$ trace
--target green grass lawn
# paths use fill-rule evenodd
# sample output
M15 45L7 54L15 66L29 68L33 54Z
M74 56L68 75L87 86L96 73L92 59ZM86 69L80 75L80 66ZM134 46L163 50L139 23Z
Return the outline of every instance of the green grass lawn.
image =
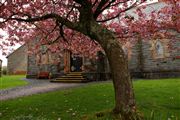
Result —
M100 111L104 111L113 109L114 103L114 96L112 84L111 82L106 82L108 83L91 84L80 88L76 88L62 91L59 91L42 94L34 95L13 100L3 101L0 104L0 120L10 120L19 116L27 116L33 120L61 120L57 118L61 118L63 120L80 120L84 116L91 116ZM167 120L180 120L180 79L164 79L162 80L139 80L134 82L134 86L137 104L140 111L143 112L146 118L150 116L153 112L155 115L155 120L166 120L171 117L173 118ZM111 120L111 117L105 117L101 118L101 120ZM177 119L172 116L176 116L179 118ZM45 119L39 119L43 117ZM96 120L93 117L92 120ZM26 118L25 120L30 120ZM34 119L38 117L38 119Z
M0 89L12 88L13 87L25 85L27 84L27 82L22 80L22 78L26 78L25 77L24 75L14 75L10 76L4 76L0 77Z

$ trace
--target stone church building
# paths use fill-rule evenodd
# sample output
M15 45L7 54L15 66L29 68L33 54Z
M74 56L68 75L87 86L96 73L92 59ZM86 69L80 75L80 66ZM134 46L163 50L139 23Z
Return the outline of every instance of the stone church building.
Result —
M107 58L101 51L97 52L97 59L92 59L76 54L71 53L71 51L67 50L62 51L61 56L58 55L58 53L53 53L49 51L43 47L41 53L37 54L27 54L27 46L23 45L18 49L7 57L8 59L8 71L10 74L17 73L26 72L28 78L36 78L39 72L49 72L54 79L65 74L72 72L81 72L89 79L93 80L106 79L110 79L110 69ZM180 33L173 32L176 36L172 39L176 39L176 42L173 42L173 45L176 49L173 50L168 47L168 44L173 40L167 39L159 33L153 36L152 39L147 42L140 40L135 45L131 45L128 41L123 47L124 50L128 58L129 62L129 68L132 77L139 78L155 78L176 77L180 77L180 53L178 50L180 46ZM100 73L103 78L99 77Z

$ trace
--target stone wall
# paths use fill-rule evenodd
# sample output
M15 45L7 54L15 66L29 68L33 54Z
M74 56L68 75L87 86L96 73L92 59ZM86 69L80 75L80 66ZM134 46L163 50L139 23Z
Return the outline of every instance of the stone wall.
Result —
M173 39L176 39L174 42L171 37L171 39L168 39L160 38L159 41L163 41L162 42L164 46L162 47L163 49L162 54L164 55L152 55L154 54L152 49L152 45L151 44L147 42L143 42L143 77L148 78L154 78L171 77L180 77L180 60L178 57L180 56L180 52L178 51L180 47L180 34L177 34L175 38ZM170 45L174 48L168 48L168 45ZM167 44L164 44L165 43Z
M131 55L130 56L132 57L128 58L129 62L129 64L128 65L131 72L135 72L139 71L140 67L139 69L139 54L140 50L138 44L137 44L133 46L132 45L131 51Z
M7 57L8 61L7 68L8 74L26 74L27 68L27 47L26 45L22 45L21 47L16 50L8 56Z
M144 43L143 48L144 49L143 52L143 57L145 58L144 61L144 71L180 71L180 63L179 59L175 59L176 56L178 56L176 52L171 52L169 57L160 58L156 58L158 59L152 57L152 54L150 50L149 51L150 47L150 44ZM179 44L180 42L179 43L175 43L175 44ZM180 57L180 52L179 55Z
M177 49L175 50L171 50L167 47L169 43L171 40L170 39L162 40L159 38L163 42L164 46L163 48L164 52L163 55L158 56L155 53L152 42L144 42L143 40L139 39L139 40L136 44L131 46L128 50L127 56L129 61L128 65L131 73L131 76L137 78L153 78L174 77L179 77L180 75L180 53ZM66 67L68 70L70 64L68 59L70 59L70 58L66 56L69 56L68 51L63 51L62 56L62 58L60 58L60 62L57 64L37 64L37 57L36 55L28 56L28 75L35 76L37 76L38 72L42 71L46 71L50 72L56 77L62 74L66 74L67 70L66 72L65 66L68 66ZM102 61L101 59L99 63L98 64L98 59L95 59L83 58L83 67L84 73L83 73L88 79L99 80L99 76L100 74L106 77L102 79L110 79L111 76L110 71L110 67L106 56L104 54L103 60L105 65L101 65ZM180 35L178 33L176 36L176 42L173 42L172 45L177 48L180 47L180 41L177 40L180 39ZM57 52L55 56L55 54L50 56L50 58L58 59L57 54L58 56Z
M177 40L173 41L172 42L172 37L171 39L161 38L157 39L163 42L163 56L153 55L154 50L153 52L151 41L147 40L146 41L140 40L134 45L130 48L128 48L131 52L126 54L130 54L131 55L127 55L129 62L128 64L131 75L134 78L161 78L176 77L180 77L180 52L178 51L180 48L180 34L176 34L175 38L173 38ZM168 46L169 44L176 49L168 48Z
M35 55L28 55L28 59L27 63L28 61L27 68L27 78L29 78L33 77L31 78L35 77L36 79L37 75L37 74L39 70L37 63L35 57L36 59Z
M39 72L47 72L51 73L52 76L50 77L58 77L62 72L63 74L64 65L63 58L58 58L57 53L56 54L54 53L46 52L48 53L41 55L43 54L39 55L41 54L36 54L28 55L28 63L27 76L25 77L30 78L36 78ZM42 57L42 56L46 55L47 55L46 57ZM57 59L61 59L57 61L56 61Z

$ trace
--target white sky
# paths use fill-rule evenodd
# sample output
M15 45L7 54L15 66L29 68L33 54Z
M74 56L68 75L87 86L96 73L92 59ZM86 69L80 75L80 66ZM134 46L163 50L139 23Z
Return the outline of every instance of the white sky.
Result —
M7 62L6 58L4 57L6 56L2 56L2 52L0 50L0 58L3 62L3 66L6 66Z
M4 62L2 63L4 67L5 65L6 67L7 61L6 56L4 56L2 55L2 51L0 49L0 59ZM4 36L5 35L6 37L6 33L1 29L0 30L0 34ZM2 41L7 38L5 37ZM0 40L0 42L1 42L1 41Z
M7 66L7 61L6 56L2 55L2 51L0 51L0 58L3 62L3 66ZM11 48L16 49L21 46L17 44L15 47L9 47L9 49L13 49ZM149 3L157 2L159 0L148 0ZM5 34L7 33L4 33L4 30L3 32L1 28L0 30L0 34L6 35ZM5 40L5 39L4 38L4 40Z

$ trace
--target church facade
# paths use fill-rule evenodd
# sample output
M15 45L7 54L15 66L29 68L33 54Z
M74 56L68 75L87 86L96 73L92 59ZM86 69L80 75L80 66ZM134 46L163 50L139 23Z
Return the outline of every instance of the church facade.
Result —
M172 43L172 39L168 39L163 36L158 32L152 39L147 41L142 40L138 40L137 44L132 44L128 42L123 46L124 51L128 58L129 64L129 68L132 77L139 78L159 78L176 77L180 77L180 53L178 50L180 47L180 33L174 33L176 37L172 37L177 40L176 41ZM100 80L111 79L111 71L108 62L107 58L103 52L99 51L97 55L96 59L91 59L87 57L84 57L78 54L74 54L67 50L62 51L61 56L56 53L52 53L46 49L45 51L35 55L28 55L27 62L27 78L35 78L39 72L49 72L52 76L52 77L56 78L62 75L72 72L82 72L88 79L95 80ZM169 48L170 42L175 49Z
M47 49L42 49L41 53L35 54L27 54L28 45L23 45L12 53L7 57L8 61L8 74L18 74L22 73L27 75L27 78L37 78L39 72L48 72L53 78L57 78L65 74L73 72L82 72L88 79L95 80L100 80L111 79L111 72L109 64L106 56L102 51L97 52L97 57L93 59L78 54L74 54L68 50L64 50L59 53L55 52L51 52ZM157 78L176 77L180 77L180 33L172 31L173 37L169 38L164 37L160 32L152 36L151 40L147 40L139 39L136 44L132 44L129 42L123 45L124 52L125 52L128 59L129 68L132 77L137 78Z

